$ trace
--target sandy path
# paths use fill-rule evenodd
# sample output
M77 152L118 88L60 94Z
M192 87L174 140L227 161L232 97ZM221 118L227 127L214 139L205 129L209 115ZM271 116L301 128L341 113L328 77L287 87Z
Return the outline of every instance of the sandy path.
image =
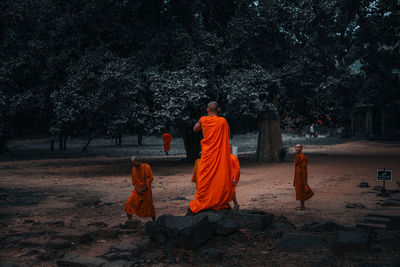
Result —
M373 186L382 184L376 181L376 170L381 168L392 169L394 181L386 185L390 189L399 189L395 182L400 180L400 145L371 142L353 142L328 146L307 146L304 151L309 160L309 183L315 193L314 197L306 203L307 211L293 211L297 205L292 184L293 180L293 151L287 156L287 162L279 163L262 164L250 161L245 155L239 155L241 166L241 177L237 190L237 196L242 208L255 208L286 216L297 225L313 222L330 220L347 225L354 225L368 212L385 209L376 203L382 201L371 188L362 188L356 187L363 179ZM125 158L94 157L93 158L16 161L0 162L0 178L2 188L14 188L42 192L48 195L35 206L21 206L18 212L24 212L43 220L49 217L63 220L83 226L92 220L101 220L113 225L123 222L125 218L122 208L131 191L130 178L130 162ZM157 214L169 213L176 215L184 215L195 191L195 185L190 182L193 165L185 161L179 155L170 158L160 157L150 157L146 159L152 166L155 177L153 184L153 196ZM345 209L346 203L362 203L367 209ZM176 197L183 197L188 200L172 200ZM78 199L82 202L80 206L75 203ZM96 201L85 203L88 198ZM3 212L15 212L3 208ZM385 208L386 213L392 210Z

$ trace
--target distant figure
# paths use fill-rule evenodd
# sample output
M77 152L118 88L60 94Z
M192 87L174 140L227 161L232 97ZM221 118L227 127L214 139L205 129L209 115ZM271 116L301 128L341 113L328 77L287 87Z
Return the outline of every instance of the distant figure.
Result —
M222 117L217 116L220 110L216 102L210 102L207 108L208 116L201 117L198 123L194 126L193 131L196 132L202 130L204 138L201 140L202 154L198 163L197 178L197 188L194 200L190 202L189 206L191 213L197 213L202 210L212 209L219 210L229 208L229 203L232 197L231 194L232 188L230 155L229 150L230 129L226 120Z
M168 133L164 133L162 136L162 137L164 144L164 152L165 152L167 156L168 154L169 149L170 151L170 145L172 140L172 136Z
M240 168L239 161L236 155L232 153L232 145L230 145L231 161L231 168L232 184L233 182L232 189L232 199L234 203L234 210L238 210L240 206L237 201L236 194L235 190L237 185L239 181L240 175Z
M314 127L312 124L310 127L310 138L314 137L315 132Z
M155 211L153 203L152 196L151 184L153 180L153 176L151 168L147 163L141 163L139 159L132 155L131 160L133 165L132 170L132 185L134 186L134 190L129 198L126 203L124 209L127 214L128 220L132 220L132 214L136 214L140 217L152 217L153 222L155 219Z
M298 210L305 210L305 200L310 199L313 195L313 193L307 182L308 182L307 163L307 157L302 152L303 148L303 144L297 144L295 148L297 153L294 161L295 165L294 185L296 193L296 200L300 200L300 206L295 209Z

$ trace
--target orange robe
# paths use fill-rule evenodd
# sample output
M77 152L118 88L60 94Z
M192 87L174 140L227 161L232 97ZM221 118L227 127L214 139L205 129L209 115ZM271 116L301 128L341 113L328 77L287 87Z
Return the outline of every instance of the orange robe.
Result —
M168 133L164 133L162 136L164 144L164 151L166 152L170 150L170 145L172 140L172 136Z
M231 154L231 167L232 183L233 181L237 182L234 184L233 182L232 187L232 199L234 195L236 187L239 181L240 175L240 167L238 158L233 154Z
M224 118L217 116L202 116L200 121L204 137L201 142L202 151L202 155L198 164L197 187L194 200L189 203L190 210L194 213L197 213L202 210L212 209L217 210L225 209L229 207L229 202L231 198L232 185L230 156L229 147L230 129L228 124Z
M141 195L134 189L131 195L127 201L125 205L124 209L127 214L131 215L135 213L140 217L155 217L155 211L153 203L152 196L151 184L153 180L153 176L151 168L148 164L143 163L137 170L135 166L132 169L132 183L137 189L141 190L146 184L147 188Z
M197 184L197 182L198 172L200 159L196 159L194 168L193 172L192 179L191 181Z
M307 163L307 158L302 152L301 154L297 154L294 162L295 164L294 186L295 187L296 195L296 200L307 200L313 196L313 193L307 183L308 182Z

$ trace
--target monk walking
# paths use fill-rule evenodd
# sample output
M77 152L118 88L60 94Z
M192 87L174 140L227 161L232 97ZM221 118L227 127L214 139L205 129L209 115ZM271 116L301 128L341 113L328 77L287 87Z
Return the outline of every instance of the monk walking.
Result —
M229 203L232 197L231 161L230 157L229 148L230 129L226 120L222 117L217 116L220 110L216 102L210 102L207 108L208 116L201 117L198 123L194 126L193 131L196 132L202 130L204 138L201 140L202 154L197 167L197 188L194 200L190 202L189 207L192 213L197 213L202 210L212 209L217 210L225 209L229 207Z
M155 219L155 211L153 203L152 196L151 184L153 180L153 174L150 166L145 163L141 163L139 159L132 155L131 160L133 165L132 170L132 184L134 187L133 191L126 203L124 209L127 214L128 220L132 220L132 214L136 214L140 217L152 217L153 222Z
M310 199L313 195L312 191L308 184L307 161L307 157L303 153L303 145L298 143L295 147L296 153L297 153L294 161L295 165L294 185L296 193L296 200L300 200L300 206L295 209L297 210L305 210L305 200Z
M164 133L162 136L162 137L164 144L164 152L165 152L167 156L168 154L169 149L170 151L170 145L172 140L172 136L168 133Z

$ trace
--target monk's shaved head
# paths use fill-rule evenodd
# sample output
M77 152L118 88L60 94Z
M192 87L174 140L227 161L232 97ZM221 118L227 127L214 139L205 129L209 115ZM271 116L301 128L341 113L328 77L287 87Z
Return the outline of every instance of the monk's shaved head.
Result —
M301 144L297 144L295 147L296 152L298 153L302 153L303 147L303 145Z
M219 107L217 102L216 101L212 101L211 103L210 101L207 107L208 108L210 112L218 112Z

